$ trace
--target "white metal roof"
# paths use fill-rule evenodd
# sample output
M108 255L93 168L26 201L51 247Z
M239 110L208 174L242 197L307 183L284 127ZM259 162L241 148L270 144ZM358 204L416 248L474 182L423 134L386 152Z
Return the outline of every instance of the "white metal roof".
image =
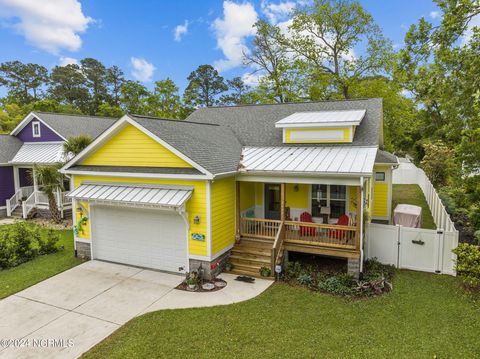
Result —
M78 200L83 200L103 202L128 204L135 205L151 206L166 207L180 207L189 199L193 191L193 188L187 187L175 187L167 186L163 187L151 186L108 184L98 184L92 183L90 184L83 184L68 194L68 197L74 198Z
M281 127L324 127L346 125L359 125L366 113L366 110L343 110L341 111L327 111L305 112L297 112L276 122L275 126L278 128Z
M50 164L62 162L66 160L63 149L63 143L26 143L22 145L22 146L14 157L10 162L16 164Z
M247 172L264 172L328 174L357 175L365 175L372 174L377 150L377 147L341 146L325 146L323 147L245 147L243 151L243 157L240 167L240 171Z

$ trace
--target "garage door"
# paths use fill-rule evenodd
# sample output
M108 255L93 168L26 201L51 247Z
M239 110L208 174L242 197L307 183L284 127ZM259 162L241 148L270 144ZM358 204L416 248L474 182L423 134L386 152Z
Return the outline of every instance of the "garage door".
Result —
M187 257L186 232L185 224L181 216L172 211L150 210L122 207L95 206L92 213L93 239L93 256L97 259L156 269L174 272L178 272L180 267L186 268Z

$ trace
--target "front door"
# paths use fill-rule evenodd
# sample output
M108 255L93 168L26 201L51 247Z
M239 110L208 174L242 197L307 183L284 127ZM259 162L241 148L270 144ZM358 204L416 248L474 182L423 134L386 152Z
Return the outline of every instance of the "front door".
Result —
M265 184L265 202L264 200L265 208L265 218L267 219L280 220L281 196L281 184Z

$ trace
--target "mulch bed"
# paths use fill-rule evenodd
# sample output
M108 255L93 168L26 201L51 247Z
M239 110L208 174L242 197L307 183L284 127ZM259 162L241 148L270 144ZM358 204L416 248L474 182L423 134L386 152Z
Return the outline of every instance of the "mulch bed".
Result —
M214 288L210 290L203 289L201 285L197 285L196 289L194 290L191 289L183 282L176 287L175 289L187 291L192 292L213 292L218 291L224 288L227 284L227 282L222 279L216 278L216 279L209 281L203 281L202 285L203 284L208 283L214 284Z

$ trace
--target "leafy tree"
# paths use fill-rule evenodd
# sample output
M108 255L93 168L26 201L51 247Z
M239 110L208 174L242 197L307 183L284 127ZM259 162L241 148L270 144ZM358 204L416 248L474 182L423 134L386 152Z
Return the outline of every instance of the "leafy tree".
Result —
M244 53L244 64L255 68L255 73L261 74L261 82L264 88L264 93L270 93L275 102L280 103L291 101L289 92L287 91L290 79L288 73L293 68L289 60L287 48L278 39L282 36L279 28L270 24L263 20L259 20L255 25L257 32L253 42L251 53Z
M234 77L233 79L227 80L227 84L229 91L228 95L223 95L220 100L222 104L226 104L235 105L248 103L248 99L246 95L250 90L250 86L245 84L241 77Z
M106 103L104 103L100 105L96 115L100 116L107 117L119 118L123 116L124 112L120 107Z
M106 101L108 97L107 88L107 83L108 73L106 67L98 60L91 58L85 58L80 61L82 73L85 79L86 84L85 85L89 92L88 107L88 113L93 115L97 112L100 105Z
M441 141L436 141L438 142L425 144L425 155L421 161L421 165L434 187L439 188L447 184L449 177L453 172L454 165L453 160L453 150L449 148Z
M24 115L21 107L17 104L9 104L11 103L0 106L0 132L7 133L14 129L17 124L23 119Z
M146 87L139 82L129 80L125 82L122 86L120 90L121 95L120 100L121 107L125 112L133 114L138 114L143 115L148 114L148 105L147 103L149 95L150 95Z
M70 64L65 66L57 66L52 69L50 76L51 85L49 89L51 97L60 103L67 104L80 109L84 113L88 113L89 92L87 86L87 81L79 66L75 64Z
M35 165L34 168L33 173L36 178L36 180L39 185L46 194L48 199L50 214L51 212L52 220L56 223L61 223L61 215L59 211L55 195L56 191L63 191L64 188L63 185L65 177L59 171L61 164L58 165Z
M124 73L118 66L113 66L107 69L106 81L109 91L109 97L112 105L119 106L120 104L121 87L125 82Z
M176 119L180 118L181 109L182 105L179 93L179 89L171 79L169 78L155 82L155 87L152 94L150 95L148 100L150 109L153 115L158 117L172 119Z
M26 104L32 101L40 99L41 89L46 83L48 79L48 72L46 68L40 65L31 63L25 64L19 61L11 61L0 64L0 85L6 86L8 90L8 95L11 100L20 104Z
M84 149L93 141L92 137L88 135L81 135L77 136L69 137L67 141L64 143L63 148L65 153L74 156L78 155Z
M364 76L371 75L383 74L391 67L392 49L390 41L384 38L380 29L374 22L372 16L366 12L359 2L347 0L315 0L314 4L295 13L287 36L281 34L277 35L279 41L291 51L296 61L303 63L306 71L312 76L322 77L327 76L331 85L345 98L351 97L349 91L352 84L356 82ZM354 52L359 47L364 47L364 55Z
M192 71L188 77L189 83L185 91L184 96L185 102L193 106L205 106L209 107L219 103L218 95L228 90L223 78L213 66L207 64L205 65L201 65L194 71Z

